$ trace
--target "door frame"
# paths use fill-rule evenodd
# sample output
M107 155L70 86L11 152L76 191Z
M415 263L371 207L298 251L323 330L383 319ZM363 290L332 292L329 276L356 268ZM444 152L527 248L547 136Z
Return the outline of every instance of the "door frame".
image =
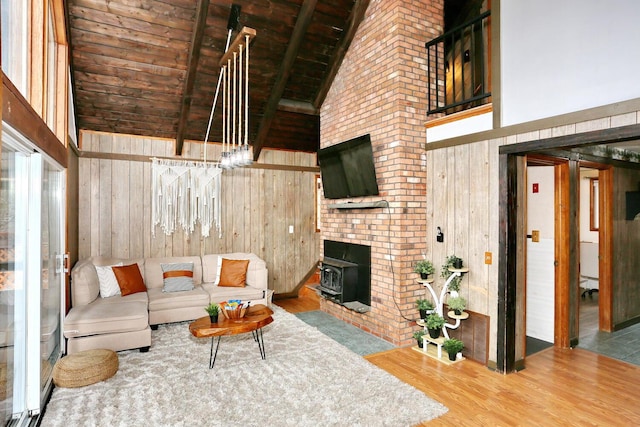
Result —
M522 249L520 240L526 231L521 227L524 203L519 188L525 180L522 165L524 156L538 153L568 159L574 163L569 169L568 177L579 175L580 161L601 162L602 152L591 145L604 145L633 140L640 138L640 124L632 125L499 146L499 205L498 302L496 371L505 373L514 372L524 367L524 340L518 339L524 332L524 311L522 307L522 296L525 291L523 276ZM611 211L613 192L613 173L611 166L601 170L602 178L599 188L601 223L602 231L599 251L602 258L600 265L601 308L599 321L601 330L612 330L611 308L612 304L612 285L611 280L613 216ZM569 314L576 316L578 305L579 278L577 262L566 266L569 272L569 283L575 283L576 292L571 292L569 286L564 292L569 293L564 300L569 302ZM578 320L572 322L570 316L566 316L565 326L560 331L559 341L570 346L577 344ZM570 257L578 255L578 234L574 235L569 246ZM570 220L577 225L577 218L570 213ZM578 197L575 190L567 197ZM615 164L614 159L606 164Z

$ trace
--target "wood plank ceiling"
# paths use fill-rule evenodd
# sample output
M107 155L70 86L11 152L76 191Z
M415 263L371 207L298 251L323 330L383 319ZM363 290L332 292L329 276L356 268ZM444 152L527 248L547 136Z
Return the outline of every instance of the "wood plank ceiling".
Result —
M70 0L66 3L70 36L72 76L77 127L81 129L176 139L176 154L181 154L184 139L204 141L219 71L218 64L224 52L232 2L220 0ZM238 30L244 26L253 28L258 32L251 45L250 92L250 140L257 160L262 147L315 152L319 144L319 110L370 0L233 0L241 8ZM218 103L209 141L221 141L221 109Z

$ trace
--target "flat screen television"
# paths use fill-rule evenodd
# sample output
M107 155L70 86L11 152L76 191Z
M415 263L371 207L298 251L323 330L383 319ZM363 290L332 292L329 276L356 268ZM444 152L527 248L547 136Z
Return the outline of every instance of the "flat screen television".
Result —
M329 199L350 198L379 195L370 135L367 134L335 145L320 149L318 153L318 161L320 166L324 196Z

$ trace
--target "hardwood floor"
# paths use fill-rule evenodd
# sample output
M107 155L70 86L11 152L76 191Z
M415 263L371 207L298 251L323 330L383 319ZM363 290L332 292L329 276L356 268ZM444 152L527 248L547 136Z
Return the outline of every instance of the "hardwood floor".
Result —
M449 412L443 416L422 425L435 426L633 426L640 425L640 367L580 349L567 350L547 349L527 358L526 369L518 373L503 375L490 371L487 367L469 360L450 366L444 365L409 348L401 348L366 356L367 360L417 388L449 408ZM314 307L314 295L304 295L300 298L274 302L288 311L305 311L305 307Z

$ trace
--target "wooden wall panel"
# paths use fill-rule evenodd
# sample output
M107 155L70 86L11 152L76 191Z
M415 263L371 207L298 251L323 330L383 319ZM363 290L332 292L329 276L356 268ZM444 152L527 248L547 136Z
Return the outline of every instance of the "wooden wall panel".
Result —
M151 161L94 158L81 156L79 160L80 181L79 186L79 259L98 255L130 258L193 255L210 253L253 252L268 263L270 287L277 293L287 293L292 291L319 259L319 234L315 232L314 205L315 170L299 169L316 166L315 154L263 150L262 157L264 161L278 166L271 168L243 168L224 171L222 183L222 221L223 233L220 238L214 228L208 238L201 238L199 226L190 236L179 230L171 236L166 236L158 226L152 236L151 217ZM81 133L83 151L90 152L166 157L173 157L174 144L173 140L88 132ZM203 156L203 144L186 142L184 146L185 158ZM219 149L214 145L208 148L208 157L217 156ZM288 233L290 224L295 232Z
M626 221L626 191L638 191L640 180L640 170L614 168L613 217L613 257L612 282L613 304L612 317L614 329L618 329L620 325L627 325L640 320L640 278L638 274L640 262L640 221Z

